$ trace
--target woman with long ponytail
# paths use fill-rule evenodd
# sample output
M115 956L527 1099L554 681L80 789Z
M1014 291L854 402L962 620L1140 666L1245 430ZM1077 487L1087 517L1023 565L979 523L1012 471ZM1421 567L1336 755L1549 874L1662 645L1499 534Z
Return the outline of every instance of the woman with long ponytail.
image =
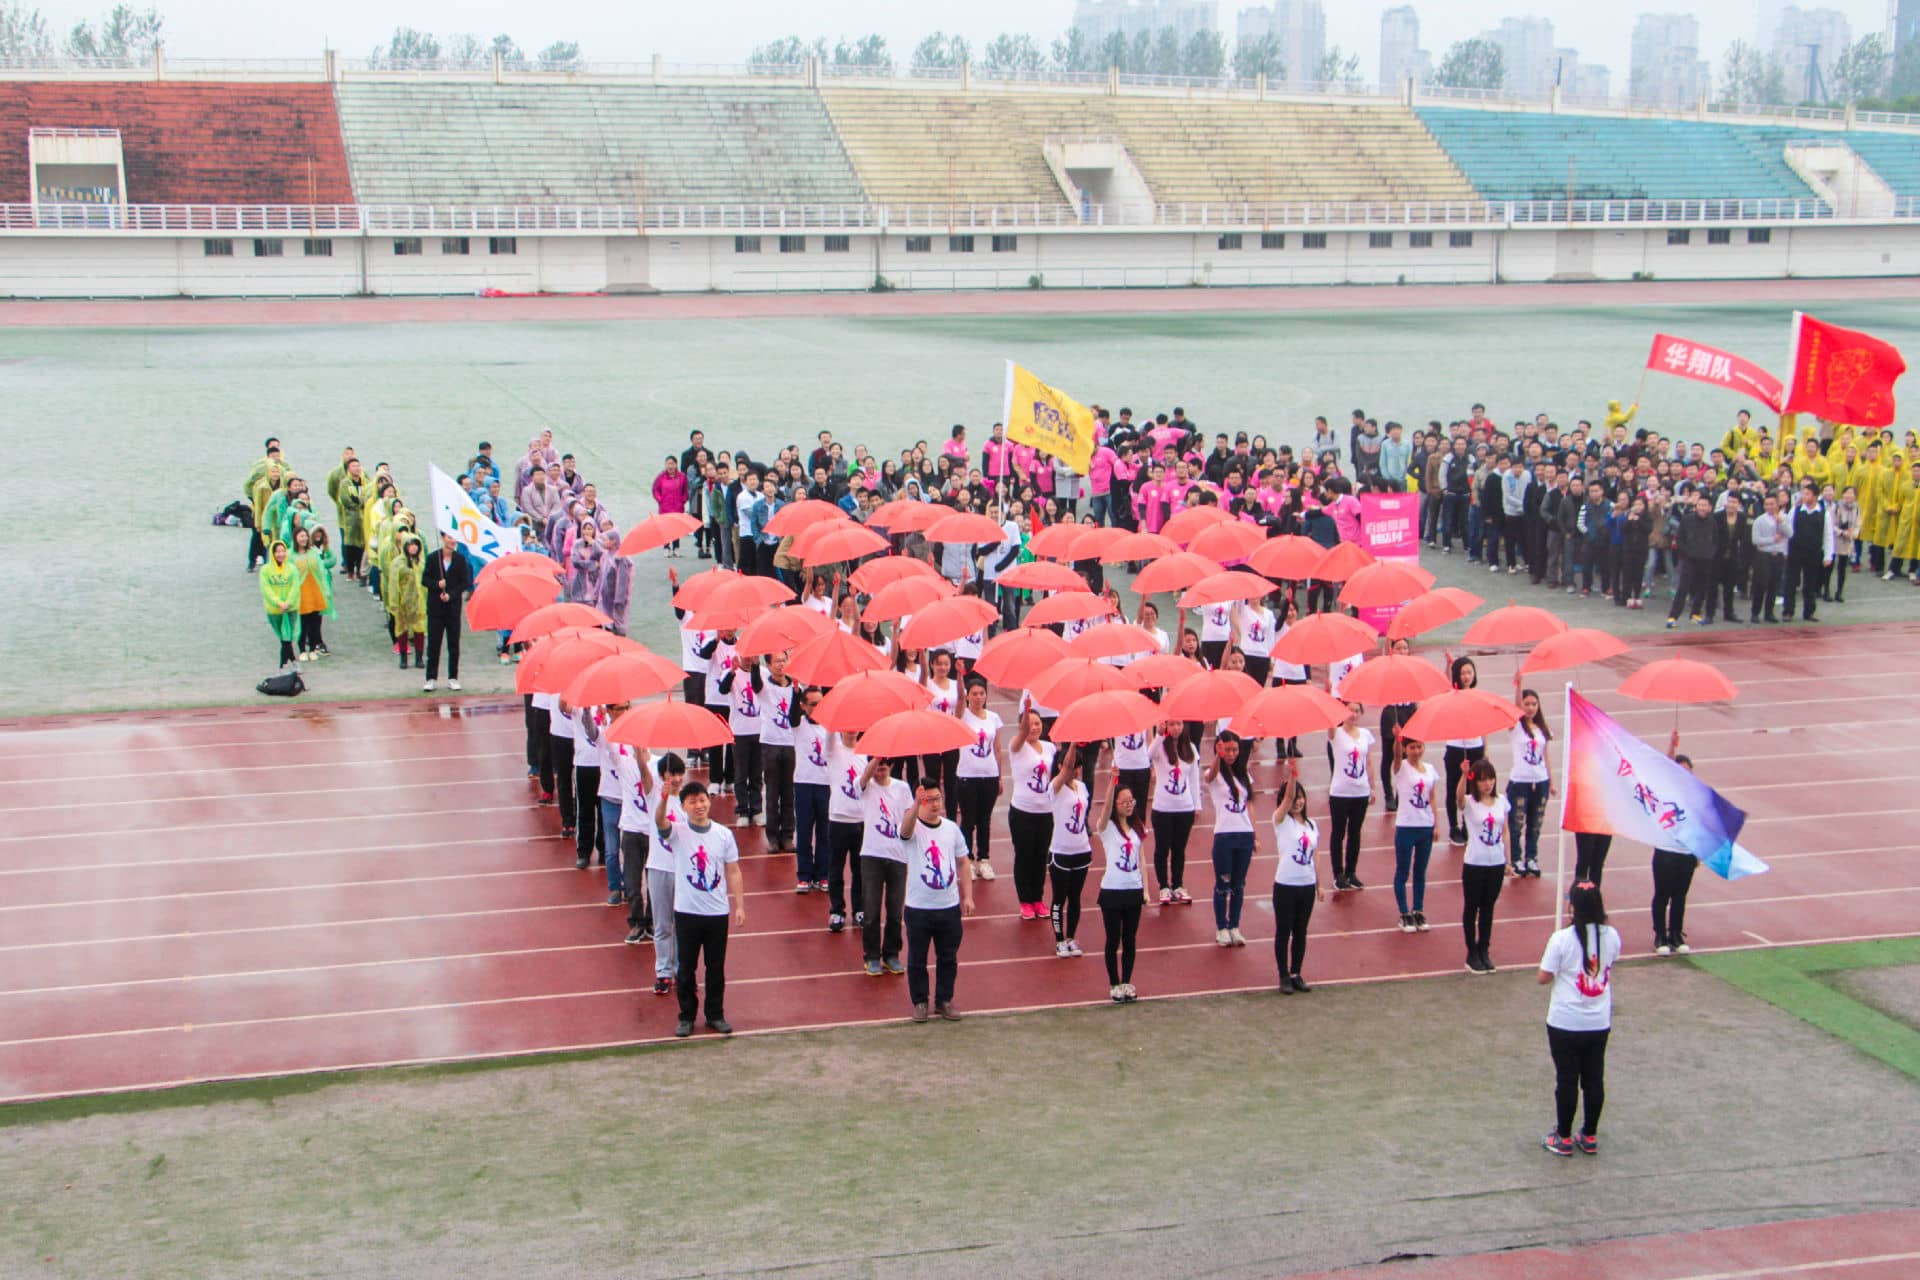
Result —
M1570 1158L1577 1150L1590 1155L1598 1155L1597 1126L1604 1101L1604 1060L1611 1022L1611 972L1622 950L1619 933L1609 925L1598 885L1582 880L1568 894L1572 924L1553 933L1540 962L1537 982L1552 987L1547 1023L1549 1046L1556 1074L1556 1125L1541 1141L1551 1155ZM1583 1123L1577 1138L1573 1131L1574 1112L1584 1097Z

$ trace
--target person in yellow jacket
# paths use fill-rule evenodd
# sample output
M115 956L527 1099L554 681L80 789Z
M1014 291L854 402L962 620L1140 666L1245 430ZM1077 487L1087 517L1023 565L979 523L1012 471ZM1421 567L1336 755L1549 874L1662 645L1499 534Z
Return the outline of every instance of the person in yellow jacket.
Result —
M1604 427L1610 437L1614 428L1627 425L1635 416L1639 407L1637 401L1623 411L1617 398L1607 401L1607 409L1604 419Z
M1837 493L1843 492L1850 487L1858 488L1861 469L1856 449L1850 441L1835 455L1829 454L1829 463L1832 483Z
M394 647L402 670L407 667L407 649L411 645L416 669L425 667L426 598L423 579L424 565L422 543L409 529L405 534L399 550L383 575L391 583L389 601L394 637Z
M279 663L282 670L296 664L295 642L300 626L300 570L292 561L286 544L276 540L270 548L268 559L258 572L262 602L269 624L279 641Z
M1915 462L1898 478L1895 501L1898 507L1894 538L1889 551L1889 567L1883 578L1889 580L1905 572L1916 585L1920 585L1920 462Z
M366 580L369 593L379 597L381 593L381 570L385 549L383 536L388 523L399 504L397 491L390 479L382 479L376 482L377 499L364 507L363 518L364 522L363 539L367 569Z
M1885 463L1881 444L1876 439L1870 438L1857 469L1855 481L1862 512L1860 539L1869 549L1871 571L1878 574L1885 568L1885 549L1891 539L1883 531L1886 525L1886 505L1891 496L1890 472Z
M1809 436L1803 438L1791 464L1796 487L1800 481L1811 477L1821 489L1832 481L1832 468L1815 439Z
M1736 425L1728 429L1720 443L1721 450L1730 460L1744 450L1750 454L1757 443L1758 434L1752 425L1752 414L1744 409L1738 412Z

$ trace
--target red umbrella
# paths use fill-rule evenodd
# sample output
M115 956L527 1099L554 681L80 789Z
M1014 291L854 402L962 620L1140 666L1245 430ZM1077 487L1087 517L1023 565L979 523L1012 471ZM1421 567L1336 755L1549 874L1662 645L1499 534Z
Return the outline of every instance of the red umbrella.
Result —
M1282 661L1301 665L1340 662L1356 653L1370 652L1377 647L1379 637L1372 627L1344 614L1322 613L1312 615L1292 625L1275 643L1271 656Z
M1402 737L1423 742L1480 737L1511 727L1521 716L1520 708L1509 700L1476 688L1448 691L1424 701L1402 727Z
M807 567L853 561L868 555L886 551L889 545L885 537L872 530L850 522L832 523L823 522L812 527L795 539L792 550Z
M1230 720L1230 730L1245 737L1289 738L1330 729L1344 723L1349 713L1346 704L1313 685L1301 684L1264 689Z
M1347 580L1339 595L1339 603L1354 608L1385 607L1405 604L1428 590L1433 585L1434 575L1417 566L1401 562L1377 562L1356 570Z
M1420 702L1448 691L1451 686L1447 676L1425 661L1407 656L1391 655L1370 660L1347 676L1341 684L1341 697L1348 701L1377 705L1396 705Z
M1134 690L1117 690L1093 694L1069 706L1054 722L1050 737L1057 743L1079 743L1103 741L1143 730L1165 719L1159 706Z
M777 600L768 598L770 594L763 583L778 587L782 595L779 599L790 600L793 592L782 584L763 578L752 577L723 582L705 593L689 622L694 630L728 630L740 628L764 615Z
M1180 552L1179 544L1161 534L1134 532L1113 540L1100 554L1099 558L1103 565L1152 560Z
M1069 552L1067 558L1074 561L1101 560L1111 546L1128 536L1124 530L1112 527L1080 526L1080 531L1068 542Z
M999 575L998 582L1004 587L1044 591L1087 591L1091 589L1086 579L1080 574L1062 564L1041 560L1037 560L1023 564L1018 564Z
M938 600L915 613L911 621L901 632L899 642L902 647L915 649L928 648L949 643L983 630L1000 616L997 608L976 596L954 596Z
M806 499L785 504L768 519L766 531L779 537L798 534L821 523L847 520L846 513L836 504L818 499Z
M820 700L811 719L821 727L837 732L863 732L881 718L899 711L925 708L931 699L931 692L903 674L887 670L873 670L856 673L841 680Z
M1326 552L1326 548L1308 538L1297 535L1284 535L1269 539L1246 557L1246 567L1272 578L1297 581L1310 578L1314 569Z
M1225 523L1214 524L1195 535L1188 544L1188 551L1225 563L1243 560L1267 541L1266 531L1256 525L1240 520L1233 520Z
M1388 635L1390 639L1410 638L1463 618L1484 604L1484 599L1460 588L1442 587L1432 589L1408 603L1397 613L1389 626Z
M970 512L952 512L927 527L925 536L929 542L987 544L1004 542L1007 538L1006 531L999 523L982 514Z
M1158 653L1159 640L1139 626L1122 623L1109 623L1083 632L1067 644L1075 657L1103 658L1143 654L1149 655Z
M937 754L971 745L975 742L974 734L957 717L919 708L893 712L878 719L859 737L857 750L870 758L897 758L909 756Z
M1308 576L1315 580L1327 582L1343 582L1361 569L1376 562L1375 558L1357 543L1342 542L1326 550Z
M554 580L564 577L566 572L560 565L545 554L528 551L516 551L497 557L481 568L476 578L476 586L484 584L498 575L523 571L530 571L543 574Z
M515 690L523 695L545 690L538 682L547 660L559 651L563 641L579 637L591 637L607 655L619 651L618 637L607 631L598 628L577 626L560 629L532 643L515 671Z
M755 618L742 629L736 641L736 650L743 656L752 657L792 649L835 628L835 623L816 610L803 605L790 605L774 609Z
M1069 646L1059 635L1037 627L1024 627L998 635L987 642L974 665L974 671L1000 687L1012 689L1024 687L1039 673L1072 656Z
M688 536L700 527L700 521L694 516L683 513L662 513L643 520L634 526L621 541L617 552L622 555L631 556L662 547Z
M734 570L716 567L693 575L679 583L672 599L672 604L680 609L689 611L699 608L709 593L717 589L724 584L748 580L748 576Z
M915 577L936 578L940 576L937 569L927 561L899 555L890 555L865 562L853 571L850 580L852 586L862 594L873 595L880 589L894 582Z
M1218 562L1190 552L1183 551L1161 557L1146 565L1133 581L1132 590L1142 595L1184 590L1205 578L1219 574L1222 570Z
M1527 656L1520 668L1523 673L1563 670L1605 660L1628 652L1629 644L1605 631L1589 628L1572 628L1540 641Z
M1184 545L1208 527L1229 522L1234 518L1219 506L1202 505L1187 508L1173 515L1163 526L1161 532L1165 537Z
M535 673L530 679L529 691L559 694L570 686L579 675L589 667L614 654L645 652L644 647L632 639L602 631L584 633L556 641Z
M545 636L561 628L571 626L606 626L609 621L608 617L597 609L581 604L567 602L546 605L526 614L514 628L510 637L510 643L522 643Z
M476 630L510 629L534 610L555 601L559 591L558 583L551 577L534 571L516 570L498 574L480 584L473 593L467 607L467 622Z
M1178 598L1180 608L1199 608L1231 602L1260 599L1276 590L1275 584L1263 576L1243 571L1228 571L1214 574L1199 581Z
M1738 688L1716 668L1708 664L1683 658L1652 661L1635 672L1617 689L1620 694L1637 700L1682 703L1724 702L1734 700L1738 694Z
M888 502L874 511L867 519L867 524L885 529L892 535L924 530L933 523L952 513L952 509L943 505L903 498Z
M616 719L608 731L609 741L645 750L700 749L733 742L733 736L725 720L713 712L670 698L633 708Z
M1050 707L1064 707L1090 694L1119 689L1130 689L1134 686L1118 667L1086 658L1069 657L1040 672L1028 682L1028 689L1035 701Z
M1029 538L1026 549L1033 556L1044 559L1063 560L1070 557L1073 543L1082 533L1081 525L1063 523L1045 527L1037 531Z
M861 620L871 623L893 620L916 612L937 600L956 594L957 588L942 578L931 578L915 576L889 584L874 594L862 612Z
M1028 626L1048 625L1108 616L1118 612L1117 608L1107 597L1086 592L1056 593L1040 601L1027 612L1024 620Z
M1261 690L1261 685L1243 672L1216 670L1193 676L1169 689L1160 703L1162 715L1168 719L1191 720L1210 720L1230 716L1244 708Z
M681 685L684 674L678 664L652 652L642 649L615 653L600 658L584 668L566 687L562 697L571 706L600 706L635 701L666 692Z
M1157 654L1131 663L1121 669L1138 688L1168 688L1193 675L1202 673L1204 669L1194 659L1176 654ZM1090 635L1096 632L1084 633Z
M1469 645L1530 645L1567 630L1567 624L1545 609L1529 606L1519 606L1511 601L1508 606L1496 609L1476 621L1466 634L1465 639Z
M888 660L871 644L836 627L798 646L789 654L786 671L798 682L826 688L858 672L885 669Z

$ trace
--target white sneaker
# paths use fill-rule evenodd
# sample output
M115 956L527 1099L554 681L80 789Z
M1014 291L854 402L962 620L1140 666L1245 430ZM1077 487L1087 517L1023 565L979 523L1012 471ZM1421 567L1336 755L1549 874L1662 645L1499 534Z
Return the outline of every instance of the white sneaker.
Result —
M1079 957L1085 955L1076 939L1068 939L1065 944L1068 950L1068 954L1075 957Z
M1110 996L1111 1002L1118 1004L1124 1002L1125 989L1123 985L1114 985L1110 987Z
M1672 949L1666 942L1662 942L1653 949L1655 954L1661 956L1668 956L1673 953Z
M433 692L436 688L436 681L429 679L423 683L423 692Z
M1244 947L1247 941L1241 930L1237 928L1233 928L1228 931L1233 945L1236 947Z
M997 878L990 862L980 861L975 863L975 878L979 880L991 881Z
M1226 929L1221 929L1216 931L1216 941L1218 945L1224 948L1233 946L1233 942L1230 931Z
M753 815L751 823L755 826L764 827L766 824L765 814L762 813Z
M1065 941L1056 942L1056 958L1070 958L1073 954Z
M1496 564L1490 564L1488 567L1490 573L1494 573L1496 574L1500 572L1500 567Z
M733 824L735 828L745 828L751 826L751 821L749 817L745 815L737 815Z
M450 679L448 683L449 689L453 691L460 691L462 687L460 683L457 679Z

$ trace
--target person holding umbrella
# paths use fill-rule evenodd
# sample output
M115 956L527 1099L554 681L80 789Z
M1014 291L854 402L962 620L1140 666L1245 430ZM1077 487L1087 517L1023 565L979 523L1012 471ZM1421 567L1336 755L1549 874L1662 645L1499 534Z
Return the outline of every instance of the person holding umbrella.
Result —
M1087 786L1080 780L1080 743L1069 743L1051 782L1051 826L1048 848L1048 871L1052 900L1049 914L1056 942L1056 956L1064 959L1084 954L1075 938L1081 914L1081 893L1092 859L1090 838L1091 800Z
M1181 720L1168 720L1161 727L1153 765L1151 798L1148 807L1154 838L1154 868L1160 887L1159 905L1191 905L1192 899L1183 886L1186 850L1197 815L1199 765L1197 748Z
M1427 868L1432 850L1435 823L1434 798L1440 782L1439 772L1424 757L1425 742L1399 735L1394 744L1394 782L1399 801L1395 814L1395 895L1400 914L1399 926L1402 932L1425 931L1427 926L1423 911ZM1408 885L1411 878L1412 892L1409 899Z
M1275 954L1281 995L1310 992L1301 975L1306 950L1308 926L1315 904L1325 899L1325 889L1320 883L1315 855L1319 834L1318 824L1308 816L1308 796L1299 776L1298 760L1289 759L1284 766L1284 778L1273 818L1277 856L1273 902L1276 923Z
M1507 875L1511 873L1509 865L1509 800L1499 795L1497 775L1493 764L1484 758L1469 763L1459 783L1459 801L1465 813L1468 838L1462 866L1463 916L1468 971L1480 974L1496 971L1488 955L1494 908Z
M669 804L656 804L654 815L659 847L672 858L674 933L678 962L676 980L679 1008L675 1037L690 1037L702 1003L696 981L703 952L706 960L705 1007L707 1027L725 1036L733 1031L724 1016L725 968L729 927L745 927L746 901L738 859L738 847L729 829L709 821L710 801L705 784L695 781L683 784L678 798L685 821L678 821Z
M864 972L870 977L906 972L899 959L902 947L902 913L908 873L906 853L901 840L902 824L913 801L913 793L905 782L891 778L891 760L879 756L868 761L859 781L863 825L859 876L862 893Z
M1239 928L1246 879L1256 846L1250 810L1253 791L1241 738L1230 731L1216 735L1214 758L1202 775L1215 811L1212 858L1215 877L1213 895L1217 944L1223 947L1245 946L1246 941Z
M1045 740L1043 722L1039 713L1030 707L1020 713L1009 751L1013 790L1008 822L1014 853L1014 880L1023 920L1047 919L1049 914L1044 903L1047 863L1052 834L1053 793L1049 785L1056 753L1055 745Z
M1538 849L1546 803L1552 793L1548 749L1552 737L1537 692L1528 688L1520 693L1521 718L1509 732L1511 752L1507 798L1509 805L1509 851L1513 875L1539 878Z
M1691 950L1684 933L1685 908L1693 876L1699 864L1695 856L1682 850L1655 848L1652 857L1653 894L1651 905L1656 955L1689 954ZM1692 773L1694 764L1689 757L1679 752L1680 739L1677 727L1671 734L1668 756Z
M1357 877L1357 863L1363 826L1373 794L1369 759L1375 736L1359 723L1364 708L1357 702L1348 702L1348 717L1344 724L1329 731L1333 768L1327 798L1332 822L1330 853L1333 866L1333 882L1336 890L1359 890L1365 886Z
M961 1019L952 1004L963 930L962 916L974 914L971 860L965 840L956 823L944 820L944 799L936 775L923 776L916 790L914 807L905 814L900 827L900 841L908 856L904 916L907 945L907 976L914 1023L929 1021L927 957L930 944L936 958L931 1013L948 1022Z
M1151 887L1144 852L1149 832L1144 807L1124 781L1117 763L1113 769L1109 788L1094 821L1106 860L1097 898L1105 930L1104 954L1112 1002L1133 1003L1137 995L1131 980L1136 957L1138 924Z
M420 570L425 597L427 640L427 674L422 691L431 692L436 688L442 644L446 648L449 689L461 690L458 673L463 601L473 588L472 571L461 551L457 540L451 532L442 534L440 551Z
M1460 780L1468 763L1483 758L1485 753L1485 737L1447 740L1444 759L1446 772L1446 802L1450 843L1464 846L1467 834L1461 819L1458 804ZM1448 655L1449 675L1454 690L1477 688L1477 667L1471 658L1463 656L1455 659Z

